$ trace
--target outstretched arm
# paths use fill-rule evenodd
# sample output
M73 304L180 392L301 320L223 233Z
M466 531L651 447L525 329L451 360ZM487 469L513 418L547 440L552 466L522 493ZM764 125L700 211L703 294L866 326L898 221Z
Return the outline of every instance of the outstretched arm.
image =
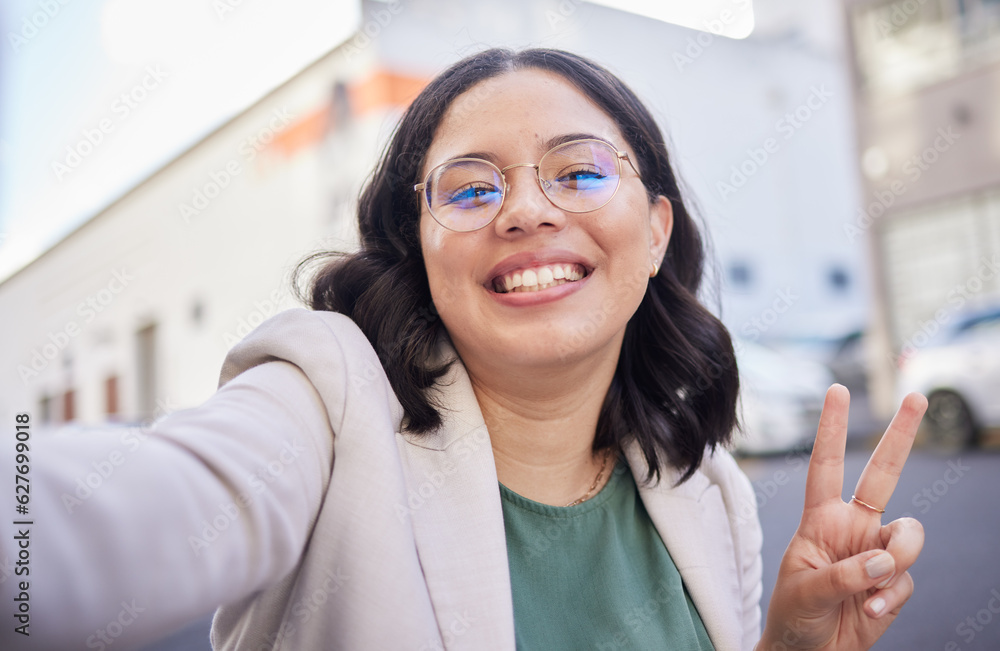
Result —
M224 386L202 406L173 413L150 430L109 430L37 439L32 452L30 575L8 576L0 584L0 600L10 606L25 580L30 598L30 638L16 633L12 617L0 629L0 648L130 648L154 640L225 603L240 599L283 577L296 566L324 495L332 461L332 436L325 406L305 374L289 362L272 362L249 369ZM10 517L0 520L0 557L17 558ZM0 462L10 473L12 446L3 446Z
M827 394L808 471L804 509L801 522L783 557L758 651L779 649L855 651L868 648L886 631L914 590L908 569L915 561L924 543L923 527L913 518L903 518L882 526L881 515L896 485L928 401L919 394L908 394L863 471L854 491L854 499L844 503L842 494L849 397L846 387L834 385Z

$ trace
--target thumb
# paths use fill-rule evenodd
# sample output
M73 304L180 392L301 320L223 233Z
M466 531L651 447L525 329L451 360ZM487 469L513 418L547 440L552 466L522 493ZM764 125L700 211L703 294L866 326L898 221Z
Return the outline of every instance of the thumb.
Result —
M895 574L895 560L891 554L882 550L871 550L845 559L821 569L815 579L815 595L818 600L831 604L837 604L856 594L886 584Z

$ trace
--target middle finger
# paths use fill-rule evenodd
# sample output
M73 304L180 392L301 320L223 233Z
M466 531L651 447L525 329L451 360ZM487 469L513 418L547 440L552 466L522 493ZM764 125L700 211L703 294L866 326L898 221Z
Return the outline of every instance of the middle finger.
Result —
M917 429L927 405L927 400L921 394L911 393L904 398L903 402L865 467L857 484L854 494L857 498L874 507L884 509L895 488L912 445Z

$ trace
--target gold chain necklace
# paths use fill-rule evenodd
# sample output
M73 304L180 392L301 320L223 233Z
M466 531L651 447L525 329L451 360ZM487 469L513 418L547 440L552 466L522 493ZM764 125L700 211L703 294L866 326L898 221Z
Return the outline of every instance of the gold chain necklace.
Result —
M597 488L601 481L605 473L610 455L605 453L603 462L599 472L592 485L584 495L573 502L565 506L569 507L577 505L589 499Z

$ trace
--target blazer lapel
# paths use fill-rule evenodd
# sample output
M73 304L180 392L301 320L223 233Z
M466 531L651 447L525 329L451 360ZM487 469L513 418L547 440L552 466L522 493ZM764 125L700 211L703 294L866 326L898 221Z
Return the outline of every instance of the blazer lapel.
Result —
M638 445L633 442L626 447L626 456L638 486L640 495L653 523L667 548L698 611L716 649L740 649L742 637L740 621L741 596L732 535L720 489L699 470L681 486L674 486L681 473L665 468L661 481L651 486L644 484L647 465Z
M411 518L419 556L445 649L515 649L513 610L505 534L498 481L489 436L468 376L461 364L456 362L439 384L444 425L435 432L419 435L404 433L399 437L399 447L408 486L408 503L402 516Z
M411 518L419 556L445 650L515 649L513 610L504 525L497 476L488 432L465 368L458 362L438 384L443 425L436 431L420 435L402 432L398 440L408 491L408 504L400 510L400 518ZM740 649L742 634L737 614L742 604L732 535L720 488L698 470L686 483L673 487L680 473L665 468L662 481L650 486L643 483L647 467L638 445L631 443L625 451L645 507L674 562L717 650ZM442 348L454 355L449 345Z

